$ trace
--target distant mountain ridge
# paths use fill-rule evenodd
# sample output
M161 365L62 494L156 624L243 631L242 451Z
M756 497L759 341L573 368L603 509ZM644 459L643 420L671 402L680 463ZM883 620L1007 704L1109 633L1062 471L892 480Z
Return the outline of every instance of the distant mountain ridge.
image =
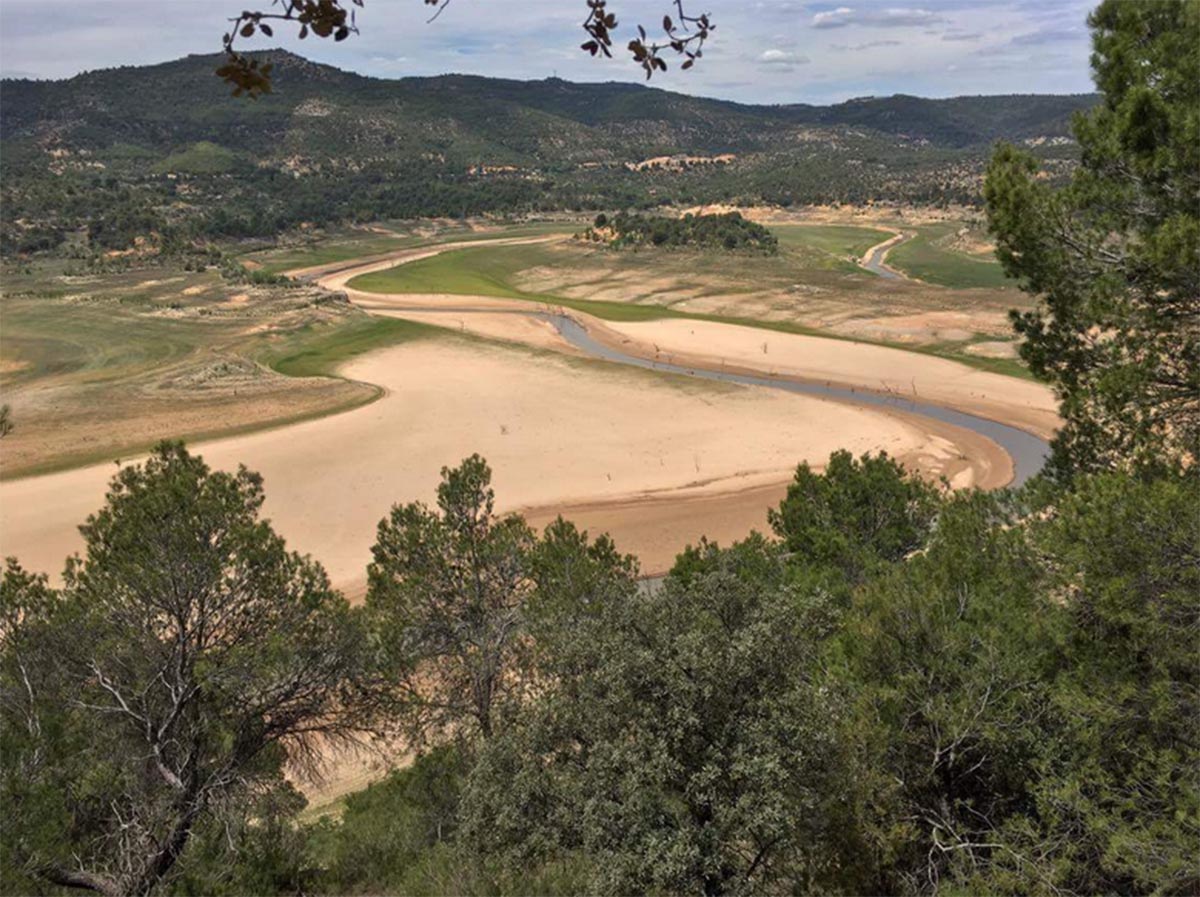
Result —
M1096 95L1011 95L928 99L905 95L856 99L834 105L754 105L687 95L638 84L617 82L577 83L555 78L524 81L455 74L395 79L372 78L310 61L284 50L260 54L276 64L276 92L256 102L236 101L212 74L220 55L195 55L157 65L99 70L56 81L3 80L4 103L0 137L31 136L42 126L89 125L120 132L124 129L110 118L120 113L132 124L160 119L165 112L182 123L201 118L210 125L262 118L269 122L303 110L305 102L316 98L426 116L435 111L449 121L468 120L477 113L498 111L507 118L517 109L531 110L580 127L599 128L617 123L648 122L689 125L678 130L678 150L745 148L795 126L854 127L956 147L1027 138L1067 136L1071 114L1095 104ZM768 129L764 136L739 133L735 128L752 124Z
M1067 144L1071 116L1095 104L1095 96L988 96L932 100L902 95L854 100L832 106L747 104L696 97L636 84L506 80L469 75L384 80L347 72L281 50L260 54L274 63L276 92L256 101L230 98L227 86L212 74L221 56L191 56L158 65L97 70L59 81L0 81L0 160L8 237L14 228L91 226L110 206L101 194L117 183L135 194L144 218L246 234L326 218L651 206L662 202L749 201L789 203L874 200L969 201L978 194L978 174L991 145L999 138L1054 148ZM54 207L50 178L87 184L100 211ZM182 177L189 181L185 192L173 181Z

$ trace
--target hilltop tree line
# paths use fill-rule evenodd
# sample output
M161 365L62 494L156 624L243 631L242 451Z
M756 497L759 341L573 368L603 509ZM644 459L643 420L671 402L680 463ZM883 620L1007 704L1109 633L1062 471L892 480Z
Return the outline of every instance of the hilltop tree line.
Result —
M297 176L278 168L233 164L228 171L152 173L110 165L111 172L73 171L51 174L40 159L22 163L1 161L3 210L0 220L0 253L7 256L62 250L64 242L102 252L127 250L139 245L168 253L198 243L274 237L304 225L324 226L392 219L536 214L557 211L594 212L616 208L645 213L665 206L715 203L776 205L897 203L978 204L982 160L960 160L960 175L933 174L930 162L917 159L906 169L896 168L896 157L880 151L880 162L866 169L816 154L677 173L561 168L475 177L442 164L420 159L369 162L355 168L327 168Z
M829 107L747 107L619 85L579 85L556 81L522 83L460 76L392 81L369 79L279 53L271 55L287 89L254 102L231 101L211 73L211 58L195 57L152 67L128 67L90 73L62 82L6 81L0 169L0 250L7 254L53 250L65 240L104 252L126 250L140 240L147 246L274 236L291 228L391 218L609 210L651 211L660 205L854 203L981 203L980 184L991 142L998 136L1060 135L1068 112L1092 104L1092 98L1007 97L936 101L897 97ZM728 152L729 164L693 166L684 172L631 166L639 160L678 153L701 157ZM1078 155L1073 145L1036 147L1039 157L1066 166Z

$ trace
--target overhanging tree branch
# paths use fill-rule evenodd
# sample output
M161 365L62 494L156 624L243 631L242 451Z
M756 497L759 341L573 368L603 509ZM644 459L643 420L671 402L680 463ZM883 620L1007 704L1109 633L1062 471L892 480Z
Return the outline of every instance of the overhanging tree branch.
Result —
M216 70L217 75L234 87L233 95L255 98L271 91L273 64L244 55L234 47L239 38L249 38L259 33L273 38L272 21L298 24L298 37L303 40L310 34L339 41L358 33L355 9L364 7L364 0L272 0L271 10L245 10L231 19L231 28L223 37L222 45L228 61ZM634 62L644 70L648 79L657 71L667 71L668 65L663 56L669 51L683 58L680 69L690 69L702 55L702 49L715 27L709 14L690 15L685 9L684 0L671 0L675 15L665 14L662 20L663 38L649 40L646 28L638 25L637 36L626 45ZM584 0L588 13L581 25L588 38L580 47L592 56L602 55L611 58L615 31L619 25L616 15L608 9L608 0ZM427 22L438 20L452 0L423 0L426 6L437 7Z

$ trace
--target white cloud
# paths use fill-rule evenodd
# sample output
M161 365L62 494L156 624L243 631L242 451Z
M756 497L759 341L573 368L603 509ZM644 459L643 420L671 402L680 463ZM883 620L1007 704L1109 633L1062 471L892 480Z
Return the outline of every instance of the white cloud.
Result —
M859 52L871 49L886 47L899 46L903 44L903 41L887 39L885 40L875 40L855 45L831 44L830 49L840 52Z
M847 7L840 7L833 10L815 13L812 22L812 27L820 29L838 28L853 25L860 25L880 27L914 27L927 26L945 21L939 14L926 9L912 8L859 9Z
M755 62L761 67L770 72L784 74L793 72L796 66L810 64L810 58L790 50L772 48L764 51L756 57Z
M765 65L789 65L806 64L810 62L808 57L789 51L778 49L768 49L761 54L758 58L758 62Z
M850 23L850 19L854 14L854 10L847 7L840 7L831 11L819 12L814 15L812 22L813 28L826 28L841 27Z

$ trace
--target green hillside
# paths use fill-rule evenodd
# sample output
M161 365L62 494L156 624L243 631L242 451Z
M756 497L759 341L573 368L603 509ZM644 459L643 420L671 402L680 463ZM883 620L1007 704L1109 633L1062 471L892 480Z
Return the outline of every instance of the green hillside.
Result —
M138 236L267 236L300 223L566 209L637 209L668 203L976 202L985 155L998 137L1026 143L1067 165L1075 150L1065 136L1070 115L1094 102L1092 97L976 97L934 101L902 96L846 102L836 106L751 106L620 83L576 84L557 79L527 82L458 75L394 80L375 79L313 63L289 53L274 52L276 92L256 101L234 100L213 72L218 56L193 56L160 65L102 70L59 81L5 80L0 135L3 213L0 226L5 251L31 251L83 231L103 249L123 249Z

